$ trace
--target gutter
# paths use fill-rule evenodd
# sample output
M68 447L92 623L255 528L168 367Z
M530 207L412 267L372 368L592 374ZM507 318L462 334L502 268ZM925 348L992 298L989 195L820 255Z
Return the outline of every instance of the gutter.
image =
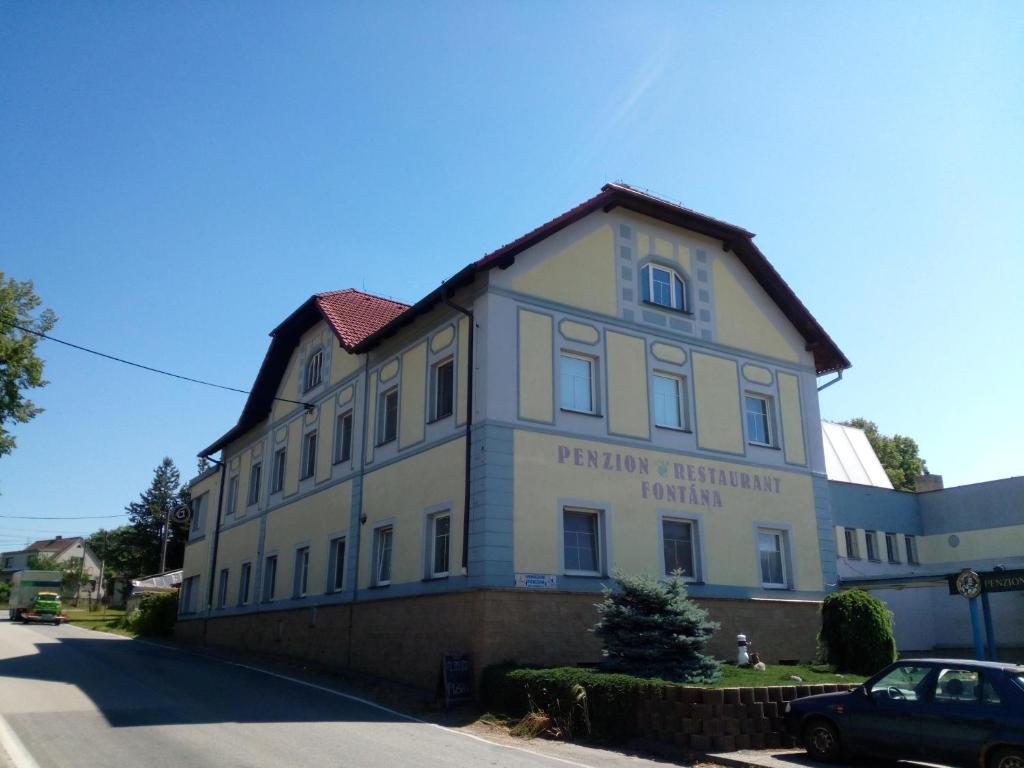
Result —
M213 542L209 581L208 597L204 620L203 629L204 645L206 640L208 622L212 608L219 540L222 518L222 510L226 464L209 456L200 456L220 466L220 474L218 498L217 513Z
M471 468L472 448L471 431L473 420L474 363L474 335L475 319L472 311L455 303L446 295L443 300L450 307L468 318L467 352L467 409L465 431L465 453L464 498L462 552L462 567L468 572L468 555L470 527L469 523L471 494Z

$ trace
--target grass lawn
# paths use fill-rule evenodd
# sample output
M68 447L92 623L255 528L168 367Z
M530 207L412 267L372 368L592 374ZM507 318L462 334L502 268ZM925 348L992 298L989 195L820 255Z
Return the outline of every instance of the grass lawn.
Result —
M65 607L65 613L68 618L68 623L88 629L112 633L130 637L134 637L135 633L119 626L120 621L124 615L124 610L105 608L95 611L90 611L86 608Z
M818 664L802 665L768 665L765 671L758 671L750 667L742 668L732 664L724 664L722 677L708 687L754 687L823 684L827 683L846 684L859 684L867 678L851 674L837 674L831 666ZM793 674L802 678L802 683L791 679Z

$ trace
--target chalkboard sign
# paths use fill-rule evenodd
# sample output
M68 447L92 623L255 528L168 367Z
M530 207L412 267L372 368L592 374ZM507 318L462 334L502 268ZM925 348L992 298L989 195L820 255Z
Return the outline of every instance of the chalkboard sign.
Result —
M444 656L442 665L445 702L446 706L472 701L472 673L471 656L468 654L459 656Z

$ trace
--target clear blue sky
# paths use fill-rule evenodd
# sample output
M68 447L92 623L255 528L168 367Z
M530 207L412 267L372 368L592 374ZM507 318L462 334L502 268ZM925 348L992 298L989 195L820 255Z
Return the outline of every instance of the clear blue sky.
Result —
M825 418L870 417L886 432L913 435L932 470L956 485L1022 474L1021 352L1024 261L1024 4L920 2L523 3L5 3L0 11L0 270L29 280L61 318L54 335L135 360L234 386L250 387L274 326L313 292L351 286L413 302L473 259L592 195L608 180L621 179L756 231L757 243L854 363L843 382L821 393ZM33 396L47 412L17 430L18 449L0 460L0 515L116 515L150 483L153 468L168 454L191 477L195 453L235 423L245 397L161 378L42 342L50 385ZM84 534L115 519L52 523L0 520L0 550L44 534Z

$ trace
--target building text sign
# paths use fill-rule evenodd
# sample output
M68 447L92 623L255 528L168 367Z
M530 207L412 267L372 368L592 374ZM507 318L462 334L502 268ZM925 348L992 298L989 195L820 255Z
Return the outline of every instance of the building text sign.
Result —
M960 594L966 597L975 597L983 593L992 592L1024 591L1024 569L981 572L967 570L948 576L949 594Z
M555 575L536 573L515 573L515 584L516 588L525 589L543 589L552 590L556 588L556 579Z
M697 506L722 507L721 490L736 489L752 493L779 495L782 489L782 478L772 473L720 468L705 464L663 460L651 461L646 457L628 452L597 450L558 444L556 462L585 470L634 476L639 480L638 492L642 498Z

